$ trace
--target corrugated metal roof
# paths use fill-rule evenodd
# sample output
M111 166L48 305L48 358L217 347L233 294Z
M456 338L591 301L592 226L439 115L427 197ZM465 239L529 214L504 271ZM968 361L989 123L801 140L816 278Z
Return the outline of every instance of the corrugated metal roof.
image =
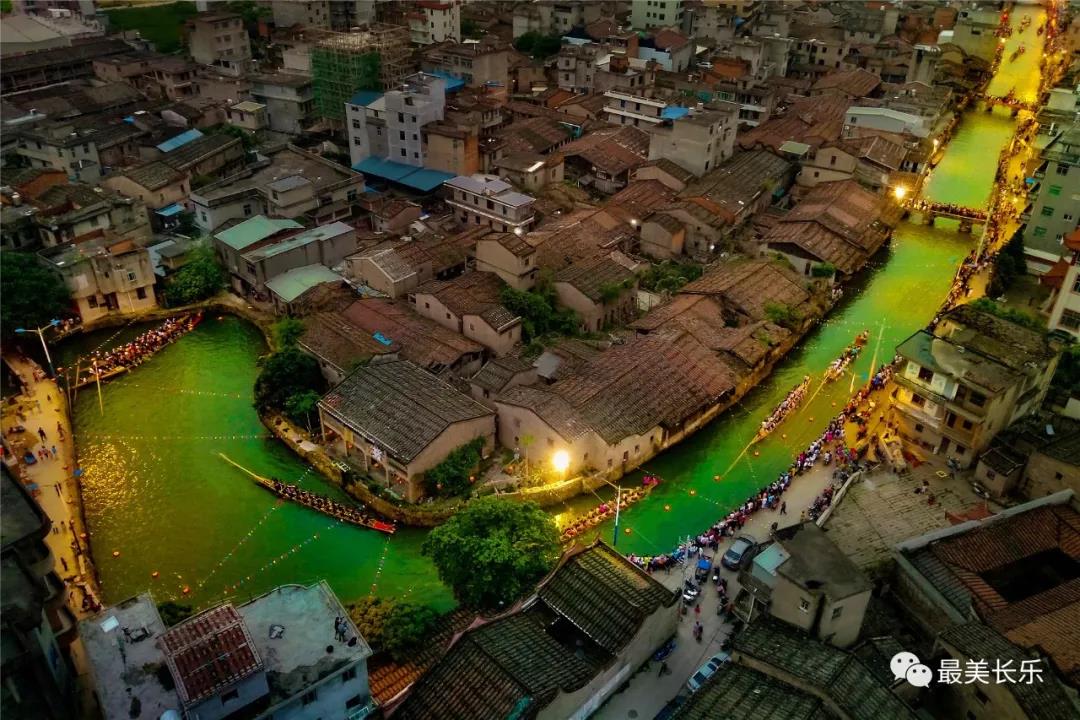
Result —
M284 302L289 303L295 300L309 290L323 283L340 282L343 278L320 264L314 264L290 270L270 280L266 284L267 288Z
M158 150L164 153L168 153L173 151L192 141L203 137L203 133L197 129L190 129L156 146Z
M353 169L368 175L398 183L423 192L431 192L450 179L454 178L454 174L399 163L391 160L373 157L368 157L353 165Z
M280 231L290 229L302 229L302 225L294 221L286 219L270 219L262 215L258 215L213 236L235 250L241 250Z

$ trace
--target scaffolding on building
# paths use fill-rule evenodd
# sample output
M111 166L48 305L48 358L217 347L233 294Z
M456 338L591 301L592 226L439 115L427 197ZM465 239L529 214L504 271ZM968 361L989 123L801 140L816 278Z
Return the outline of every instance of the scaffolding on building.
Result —
M313 47L311 56L314 99L316 110L321 117L334 121L344 120L344 105L360 90L386 90L394 87L405 77L414 72L409 28L373 22L369 27L354 29L348 33L330 32Z

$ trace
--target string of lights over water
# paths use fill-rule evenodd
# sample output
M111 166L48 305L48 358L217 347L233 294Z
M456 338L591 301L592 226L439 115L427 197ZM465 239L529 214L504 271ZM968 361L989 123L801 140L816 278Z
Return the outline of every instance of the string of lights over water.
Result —
M331 522L323 515L278 500L218 457L222 452L259 475L275 477L339 499L343 495L267 434L250 403L258 356L267 350L257 329L234 317L208 317L198 328L139 368L104 385L101 409L93 386L80 390L74 409L86 514L105 601L115 602L150 588L158 600L178 598L187 586L189 602L202 605L229 595L251 596L280 584L325 578L346 602L373 592L449 607L451 597L420 550L426 532L404 528L392 536ZM687 532L700 532L782 471L795 453L816 437L850 394L852 383L865 382L877 346L879 363L889 359L896 344L930 320L948 290L958 264L974 245L975 237L957 233L955 224L942 220L936 228L901 223L887 249L878 255L826 320L735 408L686 441L650 461L645 468L665 480L648 498L623 513L621 524L632 531L618 540L621 551L648 554L670 551ZM969 111L926 186L927 199L969 206L986 205L998 157L1016 124L1000 107L992 113ZM774 434L757 446L760 456L740 454L775 404L807 373L818 382L825 368L863 330L871 331L871 345L853 366L854 374L824 387ZM61 349L64 363L103 343L110 347L138 334L135 327L74 338ZM1007 82L1019 93L1034 93L1039 77L1028 65L1003 64L995 83ZM597 504L591 495L553 509L557 513L577 512ZM1041 52L1033 33L1041 18L1034 18L1027 55ZM598 529L610 537L610 525Z

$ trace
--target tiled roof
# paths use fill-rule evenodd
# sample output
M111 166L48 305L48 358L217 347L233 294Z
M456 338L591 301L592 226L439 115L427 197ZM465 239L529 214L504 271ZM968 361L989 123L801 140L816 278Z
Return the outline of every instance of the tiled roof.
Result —
M719 296L728 307L754 320L766 320L766 306L773 302L796 308L810 300L810 295L796 273L778 263L766 260L751 260L749 261L724 263L709 270L700 278L686 285L679 292L683 294L701 294Z
M443 654L455 636L469 626L475 619L474 612L461 608L441 617L433 633L426 638L424 645L418 652L411 654L406 661L398 663L387 652L373 656L368 662L370 690L373 698L381 705L386 706L424 674Z
M536 249L522 236L520 236L515 233L488 233L478 240L498 242L504 249L518 257L524 257L534 253Z
M686 36L676 31L664 28L653 33L653 40L656 48L668 51L678 50L687 45L690 41Z
M630 281L634 279L634 274L624 267L607 257L604 256L578 261L558 272L555 276L555 283L567 283L579 291L595 303L603 302L602 293L607 286L617 286Z
M979 622L972 622L950 627L941 633L940 641L954 648L967 659L977 660L993 658L1004 663L1011 661L1014 669L1020 668L1023 661L1030 660L1037 656L1025 652L994 630ZM1013 695L1026 717L1032 720L1057 720L1075 716L1076 711L1065 689L1054 675L1043 672L1042 682L1027 682L1005 683L1006 689ZM1071 681L1075 686L1077 679L1074 675Z
M715 720L719 718L726 720L825 720L833 717L820 700L801 690L751 668L733 663L726 663L671 716L673 720Z
M224 152L230 148L240 145L240 138L224 134L215 134L206 136L187 143L178 149L166 154L162 158L162 162L178 170L187 171L204 159L212 155Z
M677 163L667 158L662 158L655 160L651 160L641 167L655 167L676 179L684 183L690 182L695 176L693 172L684 168Z
M557 613L566 618L601 647L616 655L635 636L644 620L662 606L670 607L678 596L603 543L598 543L564 559L538 588L538 596Z
M1067 505L1043 505L1003 518L990 518L975 528L905 553L906 557L922 576L936 588L961 615L967 615L972 607L985 622L1022 647L1041 647L1070 682L1080 682L1080 577L1068 577L1059 573L1045 577L1026 576L1023 568L1080 562L1080 513Z
M160 161L154 161L123 171L123 175L139 185L151 191L159 189L173 182L178 182L184 178L184 173Z
M625 209L639 217L643 217L653 210L666 204L672 200L676 193L658 180L635 180L610 198L606 204L608 206L617 206Z
M841 147L851 152L858 158L863 158L891 170L899 169L908 151L904 146L880 135L871 135L866 137L841 141Z
M403 305L388 300L367 298L355 302L343 311L342 315L348 322L369 333L378 332L392 342L400 345L402 358L434 371L454 365L465 355L471 353L479 355L483 350L482 346L455 332L417 314Z
M861 68L838 69L820 78L812 87L813 92L838 92L853 98L860 98L868 95L881 85L881 78L869 71Z
M487 363L470 379L470 383L493 392L500 392L515 375L532 370L532 363L513 356L506 356L499 358L494 358Z
M396 344L386 345L373 338L371 334L346 321L339 313L323 312L306 317L304 321L305 331L298 342L311 353L332 363L339 369L346 370L352 367L354 363L365 361L376 355L389 354L400 350L400 346Z
M683 198L704 198L720 207L725 212L737 216L763 193L770 193L792 169L794 164L771 152L763 150L751 150L737 153L700 179L692 182L679 194Z
M556 120L548 117L534 117L515 122L501 129L500 136L507 141L510 152L545 154L551 151L571 137L571 131Z
M570 403L557 394L540 388L525 386L514 386L496 398L498 402L530 409L567 442L572 442L589 431L589 426Z
M830 262L843 273L854 273L883 245L898 214L888 199L863 188L854 179L840 182L824 183L813 188L799 204L782 218L765 237L764 241L771 246L794 246L812 257L824 262Z
M199 614L166 631L159 639L175 683L177 692L186 707L209 697L260 669L263 665L241 616L230 603Z
M410 463L452 424L492 415L491 411L426 371L407 361L391 361L360 367L320 400L320 406L374 442L404 464Z
M520 321L520 317L512 313L502 305L500 297L504 284L498 276L492 273L478 271L469 273L450 280L439 280L431 281L416 288L413 294L428 294L433 296L454 314L460 317L467 315L477 315L497 331Z
M838 140L841 133L850 101L842 95L826 94L798 100L781 116L771 118L764 123L738 136L737 141L741 147L749 149L761 145L777 150L784 142L792 140L808 144L816 148L826 142Z
M648 160L648 152L650 137L647 132L629 125L597 130L561 148L560 152L566 157L580 156L594 166L613 175L644 165Z
M800 687L811 688L813 692L837 705L847 718L854 720L915 720L916 714L907 704L891 691L888 683L884 682L855 655L817 641L795 627L765 616L734 636L733 650L736 658L742 655L748 656L798 680Z

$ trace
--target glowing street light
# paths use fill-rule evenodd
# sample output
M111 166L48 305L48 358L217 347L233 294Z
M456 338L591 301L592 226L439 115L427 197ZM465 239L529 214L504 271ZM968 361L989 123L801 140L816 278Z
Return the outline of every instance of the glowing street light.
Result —
M552 457L552 465L555 470L561 474L566 472L570 463L570 458L568 452L564 450L557 450Z
M908 193L907 188L903 186L898 186L894 188L893 193L895 197L898 201L902 201Z

